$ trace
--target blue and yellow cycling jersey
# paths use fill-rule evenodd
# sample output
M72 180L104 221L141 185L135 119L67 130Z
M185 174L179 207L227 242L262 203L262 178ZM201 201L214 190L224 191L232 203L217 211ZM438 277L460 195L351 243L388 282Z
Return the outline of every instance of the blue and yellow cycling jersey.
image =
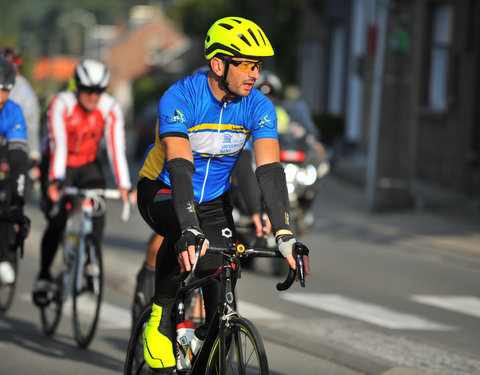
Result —
M23 140L27 140L27 128L21 108L18 104L8 99L0 113L0 136L4 136L8 141L18 139Z
M255 141L262 138L277 138L277 119L275 109L271 101L263 94L254 88L248 97L238 97L227 103L217 100L213 94L208 83L207 71L184 79L172 85L162 97L159 103L155 143L149 146L143 160L139 175L153 180L158 179L170 185L166 159L159 139L168 136L183 136L189 139L196 169L193 178L195 201L201 203L217 198L230 188L230 174L240 152L250 137Z

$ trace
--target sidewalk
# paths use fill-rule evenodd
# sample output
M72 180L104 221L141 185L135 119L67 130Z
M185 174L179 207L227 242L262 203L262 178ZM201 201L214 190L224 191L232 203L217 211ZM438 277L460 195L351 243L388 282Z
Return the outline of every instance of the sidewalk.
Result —
M480 267L480 211L473 208L472 203L458 195L449 194L427 185L416 184L414 193L421 206L408 210L377 213L368 212L365 204L364 187L357 171L355 175L348 170L343 169L335 171L326 177L321 186L315 204L320 215L340 221L366 231L373 232L379 235L404 241L414 242L420 247L446 254L450 253L460 257L465 256L467 262L473 258L477 260Z

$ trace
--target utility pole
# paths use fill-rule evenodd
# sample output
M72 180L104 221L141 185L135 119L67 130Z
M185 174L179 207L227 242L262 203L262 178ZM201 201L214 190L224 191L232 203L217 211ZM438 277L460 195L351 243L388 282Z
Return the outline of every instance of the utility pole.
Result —
M411 207L413 203L411 192L411 135L414 110L412 72L413 66L410 43L410 35L412 35L413 0L380 0L378 12L378 50L375 58L372 87L371 116L366 182L366 203L368 211L378 211Z

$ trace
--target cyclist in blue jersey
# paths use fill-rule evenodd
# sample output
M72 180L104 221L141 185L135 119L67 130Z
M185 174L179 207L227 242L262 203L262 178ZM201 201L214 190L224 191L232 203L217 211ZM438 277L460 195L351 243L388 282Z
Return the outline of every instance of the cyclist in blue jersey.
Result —
M0 284L9 284L15 282L15 272L10 262L15 255L14 251L17 247L18 236L27 237L30 221L23 211L24 201L25 178L28 168L27 129L22 111L19 105L8 99L9 94L15 83L15 68L4 56L0 56Z
M251 21L238 17L226 17L215 22L209 30L205 40L205 56L209 63L210 71L190 76L172 85L159 101L155 143L148 147L139 173L138 192L138 205L141 215L153 230L164 237L156 259L156 278L151 317L144 331L144 353L147 364L157 371L174 372L176 362L173 350L175 339L170 320L178 285L171 280L182 269L190 271L195 263L195 244L205 239L195 272L200 276L217 269L221 263L221 255L204 255L209 242L220 245L231 245L235 243L235 231L229 194L230 174L244 145L251 137L257 165L256 175L279 248L291 267L296 268L292 250L295 240L289 224L289 204L284 172L279 159L275 109L270 100L253 86L263 65L262 58L275 54L262 29ZM214 282L203 290L207 322L213 317L219 292L218 285ZM305 257L306 271L308 275L308 257Z

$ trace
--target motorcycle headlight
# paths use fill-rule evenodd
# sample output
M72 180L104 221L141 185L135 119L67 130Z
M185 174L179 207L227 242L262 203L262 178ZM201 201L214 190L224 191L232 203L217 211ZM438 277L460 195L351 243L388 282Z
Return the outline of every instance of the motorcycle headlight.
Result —
M292 183L295 181L297 173L299 169L296 165L290 163L285 165L284 169L286 177L286 181L290 183Z
M317 179L317 173L316 168L312 165L308 165L304 168L300 168L297 173L296 178L299 184L306 185L308 186L314 184Z

